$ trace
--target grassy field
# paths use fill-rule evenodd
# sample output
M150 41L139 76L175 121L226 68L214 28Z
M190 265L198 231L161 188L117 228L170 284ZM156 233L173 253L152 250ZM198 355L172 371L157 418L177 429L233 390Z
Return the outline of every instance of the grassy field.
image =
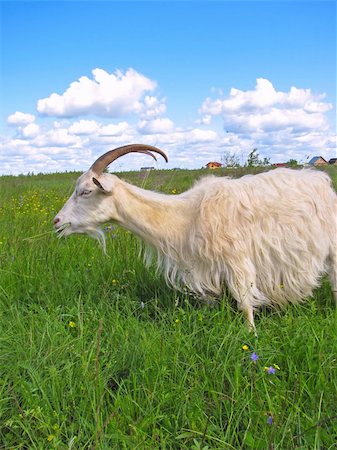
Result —
M10 177L0 178L0 449L194 449L337 449L337 315L328 281L324 279L321 287L307 303L297 307L291 306L281 312L264 311L257 315L258 340L246 330L243 318L230 299L225 298L212 308L200 303L188 293L175 293L137 257L140 245L134 236L120 228L107 227L109 257L104 256L96 242L85 236L74 236L60 241L51 231L52 219L72 191L77 174L65 174ZM203 171L155 171L150 173L125 173L123 177L138 185L174 194L186 190ZM330 167L331 174L337 187L337 168Z

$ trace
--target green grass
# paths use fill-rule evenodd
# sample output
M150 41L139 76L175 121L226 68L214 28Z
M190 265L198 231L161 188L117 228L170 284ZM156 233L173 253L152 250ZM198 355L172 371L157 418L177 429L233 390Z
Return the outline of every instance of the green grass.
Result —
M337 316L329 285L326 279L311 300L300 306L291 306L281 312L263 311L257 315L258 340L246 330L243 318L231 300L225 298L213 307L204 306L187 293L177 293L168 288L162 278L145 269L138 255L140 245L135 237L120 228L108 234L108 257L104 256L96 242L84 236L72 236L66 240L57 240L51 229L52 218L72 191L77 174L0 177L0 449L223 449L337 449ZM203 171L158 171L149 173L127 173L122 176L136 184L170 193L186 190ZM337 168L329 168L335 184L337 180ZM275 367L276 374L267 374L265 367ZM254 351L260 358L255 362L250 358Z

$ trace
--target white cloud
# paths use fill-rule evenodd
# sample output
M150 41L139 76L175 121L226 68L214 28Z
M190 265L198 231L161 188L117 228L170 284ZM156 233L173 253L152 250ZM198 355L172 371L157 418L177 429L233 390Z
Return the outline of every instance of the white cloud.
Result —
M204 125L209 125L211 124L212 116L209 114L205 114L201 119L197 119L196 122L197 124Z
M124 121L117 124L110 124L103 126L101 126L99 133L100 136L122 136L122 135L127 133L131 128L129 124Z
M174 128L174 124L170 119L166 118L157 118L153 120L144 120L139 123L138 128L139 132L142 134L159 134L166 133L164 134L171 132Z
M24 126L31 123L35 121L35 116L31 114L19 112L18 111L13 114L12 114L7 118L7 122L9 125L16 126Z
M166 112L166 98L160 99L154 96L145 96L144 101L141 108L139 112L142 117L147 118L152 118L160 116Z
M313 132L311 133L303 134L295 137L295 141L300 145L305 144L306 146L310 146L314 148L320 148L325 149L325 153L331 152L332 156L336 157L337 139L336 135L331 133L324 134L320 133Z
M190 144L195 143L193 144L212 142L217 142L218 136L216 132L212 130L200 130L202 129L194 128L196 129L186 130L188 131L183 131L182 135L184 141Z
M156 87L156 82L150 79L131 68L124 73L118 70L114 73L109 73L102 69L97 68L92 71L93 79L83 76L77 81L72 82L67 90L62 94L53 93L48 98L40 99L37 103L37 109L40 114L51 116L64 117L74 117L84 115L94 115L110 117L120 117L132 114L146 113L147 110L151 111L161 103L157 98L146 96L144 101L142 101L145 94L154 91Z
M319 113L313 113L309 114L302 109L287 109L283 110L276 108L272 108L267 111L256 111L253 113L240 112L233 115L225 115L223 118L225 128L239 133L269 132L284 129L307 131L318 129L324 130L328 128L328 123L326 117Z
M40 127L38 124L34 123L29 123L28 125L23 128L22 128L21 132L23 137L26 138L33 138L37 136L40 132Z
M39 148L48 147L77 147L81 146L82 142L81 138L78 136L70 134L68 129L64 128L55 128L50 130L43 134L39 135L32 141L32 145Z
M69 128L69 132L70 134L81 135L90 135L96 133L99 129L100 125L97 121L91 120L81 120L79 121L73 122Z
M233 87L230 91L229 96L219 99L206 98L199 111L202 115L204 123L209 123L211 116L222 116L225 129L239 133L252 133L256 131L268 132L275 130L287 128L299 130L325 130L330 126L324 114L332 108L332 104L322 101L325 95L314 95L310 89L300 89L293 87L287 92L277 91L269 80L259 78L256 82L255 90L242 91Z

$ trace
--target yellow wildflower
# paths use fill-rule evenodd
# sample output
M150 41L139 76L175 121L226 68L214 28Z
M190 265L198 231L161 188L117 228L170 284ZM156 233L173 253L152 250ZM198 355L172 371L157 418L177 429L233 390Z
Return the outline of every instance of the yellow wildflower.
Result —
M242 346L242 350L247 351L249 350L249 348L247 344L245 344Z
M75 328L76 327L76 323L72 321L69 321L68 327L69 326L71 328Z
M47 438L48 442L51 442L54 438L56 436L52 435L49 435Z

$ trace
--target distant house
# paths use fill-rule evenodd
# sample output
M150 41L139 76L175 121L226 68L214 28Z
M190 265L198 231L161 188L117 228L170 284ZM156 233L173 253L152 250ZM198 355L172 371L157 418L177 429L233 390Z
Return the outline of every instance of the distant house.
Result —
M277 163L273 164L275 167L286 167L287 165L287 163Z
M206 167L209 169L214 169L222 167L222 164L218 162L210 162L206 164Z
M155 169L153 166L151 167L141 167L141 171L150 171Z
M333 165L337 165L337 158L331 158L328 162L329 164Z
M308 164L311 165L316 166L320 166L328 164L328 162L321 156L315 156L310 160Z

